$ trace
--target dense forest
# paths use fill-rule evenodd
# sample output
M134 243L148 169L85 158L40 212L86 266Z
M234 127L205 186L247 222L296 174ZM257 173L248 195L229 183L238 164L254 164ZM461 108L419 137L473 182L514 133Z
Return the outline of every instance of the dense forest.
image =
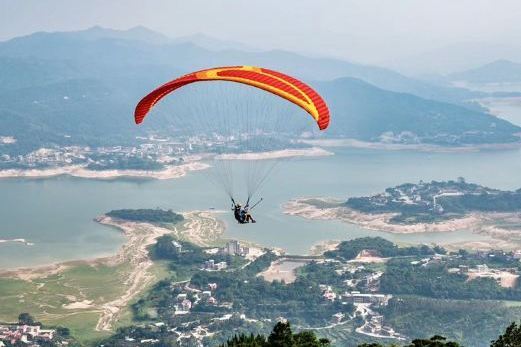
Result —
M421 256L432 255L435 253L445 252L446 251L439 247L432 248L425 245L414 247L399 247L393 243L380 237L365 237L341 242L336 249L325 253L324 256L334 258L341 258L347 260L353 259L363 250L372 250L377 252L379 256L384 257L411 256Z
M180 214L175 213L171 210L153 209L123 209L119 210L113 210L105 214L113 218L139 222L158 223L163 223L174 224L183 221L184 217Z
M448 268L466 264L467 262L454 260L449 262L429 264L425 266L411 264L411 261L406 259L393 259L388 261L385 272L382 276L380 282L380 289L385 292L396 294L411 294L437 298L450 299L511 300L521 300L521 289L517 286L513 288L502 288L493 278L478 278L468 281L466 274L452 273L448 273Z

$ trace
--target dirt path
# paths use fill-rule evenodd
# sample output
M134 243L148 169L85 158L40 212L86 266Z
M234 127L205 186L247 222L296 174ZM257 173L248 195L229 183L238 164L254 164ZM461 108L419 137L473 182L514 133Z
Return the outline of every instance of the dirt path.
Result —
M102 304L102 312L95 330L111 330L118 319L123 309L138 295L146 289L155 279L149 270L154 265L148 254L148 246L155 243L157 238L166 234L174 234L177 238L187 240L200 246L208 246L221 237L224 232L224 224L218 220L209 212L196 211L184 213L185 221L181 226L170 229L159 227L151 224L121 221L114 220L106 216L101 217L97 221L103 224L110 225L118 228L128 237L128 241L112 260L114 266L123 262L129 262L132 268L124 284L126 290L122 296L112 301Z
M158 237L172 232L172 230L155 226L150 224L120 221L117 221L105 216L98 219L97 221L103 224L113 226L119 228L128 237L128 241L122 248L118 254L110 259L111 265L116 265L127 261L131 266L131 270L123 284L126 289L122 296L112 301L104 303L101 307L102 311L101 315L96 326L96 330L100 331L105 330L111 330L123 310L129 303L134 298L146 288L154 279L154 275L148 271L154 263L149 257L147 247L155 242Z
M96 331L108 331L112 329L126 307L134 299L155 281L155 277L151 270L153 263L148 254L148 247L156 242L157 238L166 234L174 234L178 239L190 241L200 246L207 246L214 245L223 236L225 227L224 223L216 218L213 212L201 211L183 213L185 220L182 224L171 229L162 227L147 223L142 223L113 219L105 215L95 219L99 223L113 227L121 231L127 238L126 242L115 255L108 257L59 263L35 268L19 269L3 273L2 276L17 278L28 281L59 274L73 267L86 264L94 266L102 265L115 266L126 264L130 265L123 275L125 279L121 284L122 294L113 300L107 302L95 303L95 298L85 301L87 299L84 295L70 299L70 303L64 306L69 311L65 315L71 315L80 312L99 312L100 316L96 326Z

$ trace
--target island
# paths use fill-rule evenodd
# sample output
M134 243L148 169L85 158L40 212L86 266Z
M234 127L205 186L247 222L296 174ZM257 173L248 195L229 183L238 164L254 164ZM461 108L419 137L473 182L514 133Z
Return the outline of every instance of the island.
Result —
M374 195L361 197L351 197L344 201L328 198L301 198L290 201L284 207L285 213L311 219L334 219L354 224L370 229L394 233L441 232L448 232L462 230L471 230L477 233L485 234L501 243L492 243L493 245L507 248L518 247L521 234L521 189L514 191L505 191L467 182L461 177L456 180L412 183L407 183L385 189L385 191ZM479 248L487 245L476 241L474 246Z

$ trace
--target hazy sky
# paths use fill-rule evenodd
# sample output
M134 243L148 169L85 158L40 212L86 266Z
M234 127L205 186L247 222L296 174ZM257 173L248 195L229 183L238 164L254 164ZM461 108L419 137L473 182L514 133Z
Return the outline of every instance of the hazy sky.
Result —
M173 37L201 33L224 39L245 42L257 48L278 48L340 57L365 63L388 63L400 57L412 56L434 48L462 42L483 42L516 45L521 41L521 0L362 0L358 1L340 0L186 0L114 0L0 0L0 41L37 31L61 31L82 29L95 25L121 29L142 25Z

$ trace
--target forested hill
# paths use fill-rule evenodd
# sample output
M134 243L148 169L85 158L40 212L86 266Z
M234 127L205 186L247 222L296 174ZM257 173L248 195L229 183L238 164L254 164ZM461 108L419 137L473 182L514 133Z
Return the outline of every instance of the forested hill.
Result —
M332 111L333 119L330 133L337 135L374 142L417 143L437 144L446 146L472 144L514 142L519 140L518 134L521 129L506 121L485 113L442 102L424 99L410 94L392 92L379 88L357 79L343 78L332 81L317 83L317 86L326 98Z
M418 223L431 223L449 219L460 218L471 212L486 212L517 213L521 211L521 189L514 191L504 191L466 182L462 177L457 180L444 181L420 182L416 184L407 183L388 188L384 192L371 196L350 198L345 202L345 206L358 211L374 214L385 213L392 213L396 214L390 222L411 224Z
M330 80L341 77L349 77L358 78L385 89L413 94L427 98L453 102L462 102L480 94L464 89L442 87L407 77L389 69L328 58L313 58L282 50L254 51L244 45L199 35L175 39L170 39L165 36L142 27L121 31L94 27L83 31L69 32L41 32L0 43L0 56L6 57L29 58L56 61L80 62L83 69L102 64L123 69L129 66L165 66L186 72L211 66L242 65L256 65L278 69L307 80Z
M319 89L330 106L332 117L331 129L325 136L347 137L367 141L388 141L402 143L426 143L448 145L493 143L509 143L519 139L513 134L521 132L520 128L484 113L433 99L458 102L476 95L459 90L444 90L403 76L385 69L329 59L314 59L282 51L256 52L224 49L211 51L188 42L176 42L143 30L120 32L97 28L86 31L67 33L39 33L0 43L0 116L2 120L1 136L14 136L17 142L8 146L0 144L3 154L21 154L44 146L61 145L114 145L135 143L135 136L143 136L152 131L167 133L174 127L170 108L165 107L156 111L154 119L139 127L135 126L132 117L136 102L152 88L180 74L194 69L217 65L252 64L278 69L302 78ZM206 93L193 100L210 100L223 99L223 94ZM232 88L224 97L237 100ZM197 93L197 87L184 94ZM266 109L277 107L276 101ZM317 82L329 78L337 80Z

